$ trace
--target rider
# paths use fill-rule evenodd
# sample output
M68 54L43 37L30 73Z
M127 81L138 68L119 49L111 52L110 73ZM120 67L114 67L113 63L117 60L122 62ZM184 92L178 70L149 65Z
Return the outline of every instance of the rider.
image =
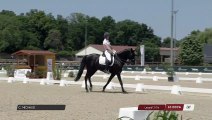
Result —
M112 60L112 56L114 55L115 51L112 47L109 40L109 33L107 32L105 32L104 35L103 45L105 50L105 52L104 52L107 59L106 60L106 68L104 72L109 73L110 73L109 70L109 64L111 64Z

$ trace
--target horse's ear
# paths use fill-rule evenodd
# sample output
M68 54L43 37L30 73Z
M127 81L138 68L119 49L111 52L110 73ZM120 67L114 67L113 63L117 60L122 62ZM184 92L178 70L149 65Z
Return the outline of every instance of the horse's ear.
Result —
M134 53L135 56L137 56L137 52L136 49L132 48L131 47L131 52Z
M131 48L131 51L135 53L135 49Z

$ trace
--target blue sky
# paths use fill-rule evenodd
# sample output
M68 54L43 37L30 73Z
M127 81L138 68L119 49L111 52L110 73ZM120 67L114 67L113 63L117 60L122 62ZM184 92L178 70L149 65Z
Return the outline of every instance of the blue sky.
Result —
M59 14L65 17L69 16L72 13L79 12L90 16L94 16L100 19L105 16L112 16L116 21L116 22L127 19L133 20L137 22L146 24L153 29L155 34L162 38L169 37L171 33L171 0L24 0L0 0L0 10L9 10L13 11L17 14L29 12L31 8L32 9L44 10L47 13L52 13L54 16ZM212 0L174 0L174 9L178 11L176 15L176 38L180 39L186 36L193 30L199 30L203 31L206 28L212 28Z

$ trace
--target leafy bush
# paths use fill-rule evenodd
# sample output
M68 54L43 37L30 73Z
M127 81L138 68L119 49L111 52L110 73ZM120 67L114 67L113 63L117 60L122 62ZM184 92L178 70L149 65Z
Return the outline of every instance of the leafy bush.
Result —
M71 51L58 51L56 57L57 59L62 60L71 60L74 58L72 58L74 55L75 54Z
M174 111L157 111L159 112L155 113L154 118L153 120L178 120L178 118L179 114L178 114Z
M45 77L45 73L47 73L43 70L35 70L35 76L38 78L44 78Z
M14 73L15 69L14 65L7 65L5 68L5 69L7 72L7 76L10 77L14 77Z
M62 77L61 72L62 74L62 69L58 66L56 66L53 71L53 73L54 79L59 80L61 80L61 75Z
M45 78L46 76L46 72L44 70L40 70L38 69L37 71L37 69L33 72L28 71L26 74L26 77L31 78Z
M145 67L145 68L147 72L152 71L152 70L148 65L146 66Z
M174 77L172 76L176 75L173 67L167 64L164 64L164 69L166 73L169 77Z
M169 67L168 69L167 67L166 73L168 76L173 77L175 74L174 68L173 67Z
M74 72L72 71L70 72L69 73L68 77L75 77Z
M160 111L154 112L154 111L150 113L146 119L147 120L183 120L183 119L182 115L177 114L175 111L168 111L162 110L164 111ZM189 120L192 118L189 118L185 120ZM154 114L151 113L155 112L154 113Z
M59 51L57 54L60 56L64 57L67 56L72 56L73 55L72 51Z
M30 78L32 73L29 71L27 71L26 76L27 77L29 78L29 76Z

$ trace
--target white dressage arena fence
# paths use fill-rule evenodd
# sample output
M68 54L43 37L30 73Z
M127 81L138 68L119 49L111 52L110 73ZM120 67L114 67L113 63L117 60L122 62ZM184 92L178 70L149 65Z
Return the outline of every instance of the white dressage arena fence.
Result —
M173 94L179 95L182 94L184 92L201 93L203 93L212 94L212 89L200 88L198 88L182 87L178 85L168 86L150 85L144 85L143 83L140 83L136 84L123 84L125 88L128 88L135 89L135 92L144 92L146 90L155 90L166 91L170 91L172 95ZM21 81L27 83L36 82L42 84L40 85L45 85L50 84L48 85L55 84L59 84L59 86L77 85L82 85L83 88L84 81L74 82L75 81L57 80L37 79L18 79L13 77L9 77L7 78L0 78L0 80L7 80L8 82L9 83ZM121 87L119 83L115 83L111 82L107 87L107 89L113 89ZM101 87L105 85L107 83L103 82L93 82L91 83L95 86L101 86Z
M135 92L143 92L146 90L153 90L170 91L172 95L173 94L179 95L183 93L184 92L204 93L212 94L212 89L200 88L180 87L182 86L177 85L169 86L151 85L144 85L143 83L139 83L137 84L124 84L124 87L127 88L135 89ZM57 84L62 87L64 86L73 85L82 85L83 88L85 83L84 81L75 82L73 81L68 81L64 79L60 80L54 80L52 76L52 73L47 73L47 78L45 79L31 79L24 77L26 76L18 77L0 77L0 80L5 80L9 83L18 82L23 82L24 84L33 82L38 83L39 83L42 85L50 85ZM153 76L139 76L141 75L128 76L122 75L123 78L133 79L141 81L144 79L152 79L153 81L157 81L163 79L167 80L167 77L160 77L155 75ZM201 83L204 81L212 81L212 79L210 78L206 78L199 77L195 78L177 78L180 80L189 80L196 81L196 83ZM121 84L111 82L107 87L106 89L114 89L121 86L119 85ZM94 86L103 86L107 83L103 82L92 82ZM101 77L104 79L108 79L109 75L103 74L105 75L94 75L94 77ZM133 73L131 74L136 74L134 73ZM22 72L23 74L23 71ZM83 75L84 77L84 74ZM89 83L88 84L89 86Z
M138 81L141 80L141 81L144 80L150 80L148 79L155 81L164 80L168 80L168 77L166 76L162 77L154 75L155 76L151 76L135 75L121 75L122 79L133 79ZM174 82L175 81L195 81L197 83L203 83L204 81L207 82L205 81L209 82L212 82L212 78L195 77L183 77L175 76ZM105 75L93 75L93 77L100 77L104 79L108 79L110 75L109 75L103 74ZM82 74L82 76L85 76L85 74Z
M14 72L14 77L17 78L26 78L26 76L27 72L31 72L31 69L16 69Z

